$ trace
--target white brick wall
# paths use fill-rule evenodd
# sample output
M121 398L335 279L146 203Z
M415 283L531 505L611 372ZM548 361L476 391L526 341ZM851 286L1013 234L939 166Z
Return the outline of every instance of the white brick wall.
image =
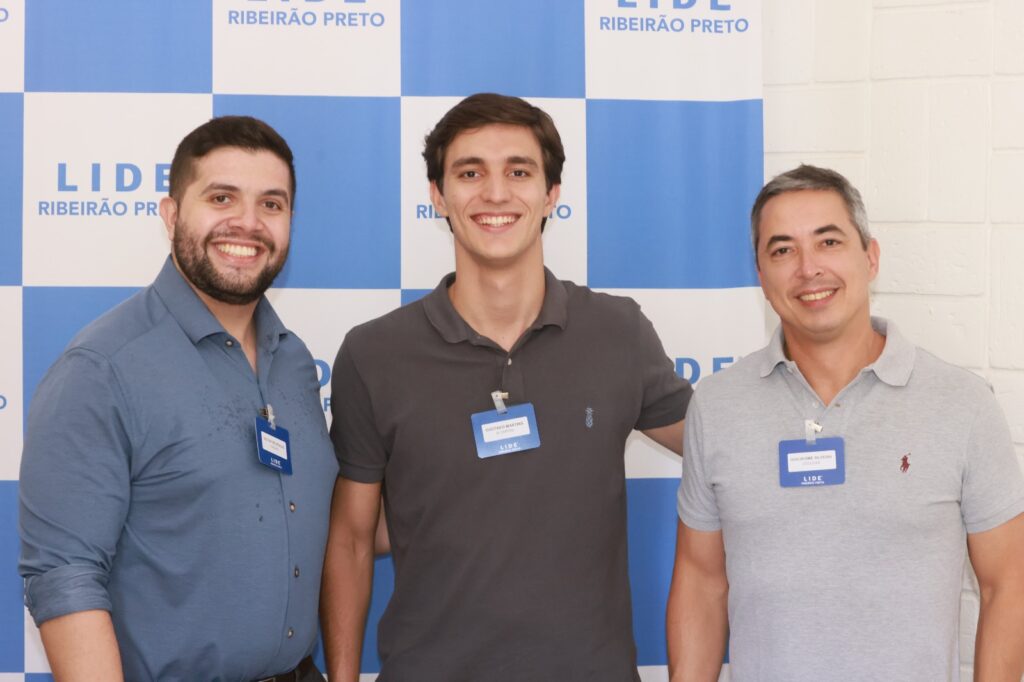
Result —
M881 272L875 284L874 310L895 320L907 336L949 361L988 377L1005 412L1024 467L1024 0L764 0L765 178L804 162L832 167L847 175L865 196L873 231L881 245ZM961 635L962 680L971 680L978 603L974 577L965 572Z

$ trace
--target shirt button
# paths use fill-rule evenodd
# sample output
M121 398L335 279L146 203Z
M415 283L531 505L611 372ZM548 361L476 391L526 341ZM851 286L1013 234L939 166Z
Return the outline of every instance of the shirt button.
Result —
M235 345L234 344L233 340L229 339L225 341L225 345L228 347L232 347Z
M294 577L298 578L300 574L300 570L298 566L296 566L293 571Z
M287 638L291 639L294 635L294 631L293 628L289 627L287 631Z
M510 356L507 361L507 365L510 366L512 363L512 359Z
M295 512L296 508L296 504L293 502L289 502L289 509L291 512Z

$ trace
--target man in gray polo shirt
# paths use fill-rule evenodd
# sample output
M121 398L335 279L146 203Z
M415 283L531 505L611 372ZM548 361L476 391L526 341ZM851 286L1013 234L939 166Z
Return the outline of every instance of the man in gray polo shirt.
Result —
M331 682L356 680L372 571L373 540L382 485L395 564L395 589L378 629L383 681L426 680L585 680L589 682L638 680L627 571L624 443L634 428L678 452L690 386L676 375L651 325L633 300L599 293L558 279L543 267L541 230L558 197L564 152L550 116L520 99L487 94L469 97L450 110L427 137L425 153L433 203L454 233L456 268L427 297L349 332L333 367L333 438L340 463L326 560L322 616Z
M671 680L717 680L728 636L732 680L959 680L958 619L964 555L968 550L982 592L975 659L976 680L1020 680L1024 668L1024 484L1005 420L988 385L976 375L948 364L905 340L890 321L869 317L869 284L878 272L879 246L869 235L860 194L838 173L805 165L772 179L759 195L752 210L752 233L761 287L782 323L769 345L702 383L689 411L679 506L679 536L668 614Z

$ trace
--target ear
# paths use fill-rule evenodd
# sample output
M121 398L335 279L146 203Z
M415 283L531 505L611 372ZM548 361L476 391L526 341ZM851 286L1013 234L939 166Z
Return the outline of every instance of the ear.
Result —
M160 214L165 226L169 240L173 241L178 210L177 204L175 200L169 196L165 196L160 202L159 207Z
M448 217L448 213L442 191L437 186L436 181L430 181L430 194L431 200L436 212L443 217Z
M554 184L548 192L545 204L544 216L550 215L554 209L560 195L560 184Z
M880 247L876 239L872 238L869 243L866 251L869 263L869 268L870 276L869 281L873 281L878 274L880 261Z

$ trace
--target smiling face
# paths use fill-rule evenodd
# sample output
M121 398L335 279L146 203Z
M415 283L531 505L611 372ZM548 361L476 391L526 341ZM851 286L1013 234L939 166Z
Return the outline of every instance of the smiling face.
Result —
M233 305L247 305L257 300L270 285L285 263L289 245L291 212L290 175L287 163L267 150L251 151L236 147L220 147L194 162L194 177L181 196L180 203L168 196L160 203L161 214L171 240L174 261L184 276L198 291L216 301Z
M765 296L781 320L786 339L822 343L840 339L847 333L859 334L870 327L869 284L878 273L879 251L877 242L871 239L866 250L839 194L829 190L801 190L782 193L768 200L762 210L757 248L759 280Z
M559 194L559 184L546 189L540 145L527 127L501 124L491 124L458 134L447 147L442 191L432 182L430 188L432 201L438 212L449 219L455 239L457 267L468 260L482 267L507 267L526 262L542 263L541 222L553 209Z

